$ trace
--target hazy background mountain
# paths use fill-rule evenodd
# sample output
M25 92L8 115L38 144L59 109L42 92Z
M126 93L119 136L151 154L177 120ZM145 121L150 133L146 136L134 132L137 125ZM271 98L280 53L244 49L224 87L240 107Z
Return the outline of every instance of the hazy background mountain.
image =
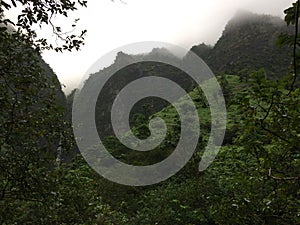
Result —
M259 15L243 11L239 11L235 17L228 22L222 35L214 47L201 44L197 46L193 46L191 50L200 56L216 74L222 73L233 74L244 76L254 71L264 68L269 78L273 78L287 74L288 69L290 62L291 51L287 46L279 47L276 44L279 35L283 33L288 33L292 32L292 28L288 28L281 18L268 15Z
M291 32L287 27L282 19L273 16L265 15L259 15L248 12L240 11L228 22L222 35L215 46L210 46L203 43L197 46L193 46L191 50L202 58L213 71L216 75L225 74L237 75L242 79L246 79L251 72L257 71L263 67L266 71L265 76L272 79L287 74L290 61L290 51L288 47L277 47L276 42L280 34ZM192 90L195 86L192 79L187 76L184 72L171 66L154 62L142 63L133 63L136 59L147 59L154 56L157 59L171 59L179 63L187 59L189 53L182 59L171 53L168 49L162 48L155 48L148 54L131 55L123 52L119 52L116 57L113 64L90 76L86 81L87 84L93 84L97 90L97 76L103 76L109 73L119 66L125 65L129 63L133 64L124 68L119 71L107 82L98 98L96 120L98 124L98 131L100 136L105 136L113 133L110 123L110 111L113 101L122 88L132 81L139 78L149 76L160 76L168 78L174 81L180 85L188 92ZM138 103L132 111L131 123L134 123L134 115L140 113L144 114L147 117L159 111L169 104L165 101L154 98L148 98ZM72 95L69 98L69 105L72 105Z

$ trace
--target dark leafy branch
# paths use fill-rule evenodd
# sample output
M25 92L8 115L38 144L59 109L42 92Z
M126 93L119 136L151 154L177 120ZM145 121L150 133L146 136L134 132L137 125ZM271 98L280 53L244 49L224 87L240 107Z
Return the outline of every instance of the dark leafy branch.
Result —
M300 8L299 0L298 0L296 4L295 21L295 33L293 51L293 66L294 70L293 79L291 87L289 94L294 90L294 86L296 82L298 70L297 69L297 48L298 38L299 20L299 6Z
M85 29L76 35L74 33L79 19L75 19L74 23L72 25L72 30L66 32L62 31L61 27L55 25L53 21L53 17L59 16L68 17L70 12L78 10L78 7L87 7L87 1L83 1L79 0L75 1L66 0L62 1L52 0L42 0L38 1L34 0L11 0L11 3L6 0L0 2L0 21L0 25L3 24L2 31L6 26L10 24L21 34L25 35L32 43L38 50L49 49L54 49L55 51L70 50L74 49L79 50L80 46L84 45L84 36L87 32ZM63 43L58 45L56 41L56 47L49 43L49 41L44 38L39 38L36 32L33 28L34 23L41 27L44 25L48 25L52 27L53 33L56 37L56 40L60 39ZM5 11L9 10L13 7L22 7L23 9L19 15L16 23L4 17Z
M271 102L267 110L265 109L261 106L259 107L261 108L265 111L265 115L263 119L261 119L260 124L261 124L261 128L271 134L275 136L283 141L285 141L285 142L290 144L290 141L289 140L285 138L273 131L269 129L265 126L265 121L269 116L274 105L275 90L272 94L271 98Z

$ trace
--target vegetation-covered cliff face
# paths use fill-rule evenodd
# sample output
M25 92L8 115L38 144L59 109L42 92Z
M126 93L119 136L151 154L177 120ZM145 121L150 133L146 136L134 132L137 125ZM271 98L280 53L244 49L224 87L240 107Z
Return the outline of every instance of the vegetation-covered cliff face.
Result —
M213 48L204 44L198 46L194 46L191 50L200 56L210 67L216 74L223 73L241 75L239 76L245 77L252 72L264 68L269 79L272 79L287 74L290 63L291 49L286 46L280 47L276 45L278 38L281 33L291 33L292 31L280 18L266 15L259 15L248 12L240 12L228 23L220 38Z
M0 31L0 166L1 170L0 177L1 181L0 186L1 193L0 198L0 223L10 224L10 218L15 218L17 222L24 210L30 214L30 210L33 211L39 207L31 207L30 204L25 204L23 199L39 199L48 192L49 169L54 167L56 159L58 155L58 148L60 141L64 142L65 125L64 121L65 97L61 89L60 83L50 67L44 62L39 54L17 33L8 33L4 31Z
M86 1L34 1L22 0L8 1L0 1L0 224L93 224L97 215L102 211L111 211L106 209L102 210L103 204L93 207L95 202L99 203L99 195L91 188L93 184L84 170L91 172L85 164L80 173L75 171L56 160L59 152L58 146L65 150L69 147L68 131L65 118L65 99L57 78L51 69L40 57L40 51L46 48L53 49L58 51L78 49L82 43L84 31L81 35L76 35L72 32L63 33L60 27L51 27L52 23L51 19L60 15L69 16L68 12L76 10L79 5L86 6ZM70 41L62 46L56 42L57 47L50 44L51 40L41 39L36 33L36 24L42 27L47 24L53 29L54 36ZM10 21L3 17L3 13L8 11L12 15L19 12L18 20L14 26L20 29L11 29L5 30ZM18 7L14 14L9 10Z
M207 59L208 58L210 54L213 49L213 47L205 44L206 43L203 43L196 46L193 46L190 50L199 56L203 59Z
M99 77L104 76L112 71L125 65L128 63L131 64L118 71L107 81L98 98L96 109L96 118L99 135L103 137L108 135L113 134L110 119L111 108L114 100L120 91L129 83L137 79L150 76L158 76L167 78L177 83L188 92L192 90L194 86L191 78L182 71L172 66L162 63L149 61L136 63L136 60L146 60L154 58L163 60L167 58L180 64L181 60L165 49L153 49L153 51L147 54L141 55L129 55L122 52L118 53L114 63L110 66L90 76L85 84L95 88L95 91L99 91ZM134 124L134 115L140 113L145 115L146 117L151 115L170 104L165 101L158 98L150 97L140 101L132 110L130 121Z
M30 46L26 46L26 44L21 41L17 36L15 28L10 24L6 25L0 24L0 28L6 28L8 33L2 36L3 45L0 50L2 55L7 57L12 60L11 65L16 71L27 63L27 68L36 62L33 61L37 60L37 66L40 70L39 72L49 86L46 88L41 87L41 94L46 91L51 89L57 101L57 104L65 108L66 102L66 97L63 92L62 88L57 76L54 72L52 68L44 61L40 53L34 51ZM31 58L26 59L22 59L22 53L26 48L28 52L30 51L32 55ZM5 70L3 70L2 79L4 79ZM17 76L21 76L16 74L15 74L13 70L9 71ZM12 54L6 54L7 49ZM9 65L3 64L2 67L3 68ZM6 30L2 30L3 34L5 34ZM19 58L15 57L19 54ZM3 56L2 60L6 58ZM44 93L45 96L48 93ZM29 71L26 73L30 73Z
M222 35L214 47L208 46L203 43L197 46L193 46L190 50L200 56L216 74L233 74L238 75L241 79L245 78L247 80L249 74L263 68L265 69L265 76L269 79L277 78L282 76L288 72L290 61L291 50L286 46L280 48L276 44L278 37L281 33L287 33L291 31L280 18L266 15L258 15L247 12L239 12L233 19L229 21ZM130 82L138 78L149 76L158 76L167 77L179 84L189 92L194 88L193 81L186 76L183 72L170 66L152 62L147 63L139 63L128 66L117 72L109 81L102 91L97 104L97 112L96 119L100 136L104 136L114 134L110 124L110 109L115 98L121 89ZM146 59L152 56L158 59L163 58L171 58L179 63L187 58L188 55L181 60L165 49L154 49L150 53L142 55L129 55L122 52L118 53L113 64L90 76L86 82L98 84L96 81L98 76L103 76L118 67L128 63L132 63L137 59ZM140 102L132 111L132 115L142 113L148 116L160 110L167 105L168 102L155 100L155 105L152 97ZM130 120L133 122L133 115Z
M62 114L66 104L66 100L57 77L51 68L33 48L25 43L25 42L16 32L8 33L2 32L0 38L1 38L0 51L0 66L1 102L2 128L6 128L6 140L15 135L7 134L7 127L11 126L11 131L14 131L16 127L20 123L24 123L21 129L26 129L28 123L35 114L44 114L45 119L49 116L52 108L60 109ZM39 123L43 123L42 119ZM29 131L27 135L31 135Z
M40 64L42 68L42 73L45 77L51 86L51 87L56 94L55 93L57 100L57 104L62 105L60 106L66 107L66 97L63 91L62 90L61 84L59 81L57 76L49 64L48 64L43 60L41 56L39 56L40 60Z

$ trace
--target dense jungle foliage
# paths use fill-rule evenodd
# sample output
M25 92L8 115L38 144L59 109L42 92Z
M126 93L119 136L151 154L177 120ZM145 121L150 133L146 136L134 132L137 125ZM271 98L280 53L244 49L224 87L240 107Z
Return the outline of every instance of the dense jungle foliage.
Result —
M38 37L31 24L54 26L50 22L53 14L68 17L68 13L86 5L86 1L62 1L6 0L0 2L0 168L0 224L8 225L13 224L212 224L300 224L300 91L299 74L300 40L298 35L299 0L285 11L285 21L271 16L250 14L239 15L228 23L220 39L215 46L199 45L190 49L203 58L216 74L226 100L227 114L227 128L222 147L217 157L207 170L199 173L198 166L208 139L211 123L209 106L205 96L192 80L185 78L182 72L165 65L151 63L129 67L120 71L121 82L107 86L107 95L97 106L99 110L107 108L115 93L133 78L130 74L163 75L171 74L173 80L180 84L188 91L196 106L201 120L201 136L193 157L183 169L170 179L155 185L143 187L124 186L108 181L93 171L78 152L72 132L71 121L72 104L75 91L65 98L56 76L40 55L45 48L60 51L79 49L84 42L85 31L75 35L65 33L56 25L53 32L63 41L56 46L47 39ZM167 137L158 148L146 154L131 151L121 144L102 121L97 124L108 150L118 159L135 164L152 164L166 158L174 150L180 134L180 122L176 110L165 102L153 102L149 100L138 105L131 118L132 129L136 136L142 138L149 136L148 120L156 115L163 118L168 126ZM24 7L16 25L3 16L4 11L17 5ZM135 57L148 57L140 55L136 56L119 53L115 63ZM154 49L152 53L162 57L176 57L162 49ZM93 82L93 76L100 75L111 68L109 67L90 76L87 82ZM105 116L101 118L95 117L99 120L106 120ZM183 100L179 100L179 104L185 104Z

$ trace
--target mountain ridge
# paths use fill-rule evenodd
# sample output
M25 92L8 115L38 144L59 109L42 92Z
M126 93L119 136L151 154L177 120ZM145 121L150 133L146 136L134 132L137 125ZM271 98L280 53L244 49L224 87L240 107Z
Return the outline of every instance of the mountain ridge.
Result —
M276 45L279 35L283 33L290 33L293 31L286 26L284 22L281 18L269 15L261 15L248 12L241 12L236 14L227 24L220 38L214 46L212 47L202 44L193 47L190 49L204 60L215 74L225 73L238 75L242 77L247 77L249 73L254 72L262 68L264 68L270 79L271 78L276 78L288 73L288 68L290 64L290 60L291 50L287 47L280 47Z

